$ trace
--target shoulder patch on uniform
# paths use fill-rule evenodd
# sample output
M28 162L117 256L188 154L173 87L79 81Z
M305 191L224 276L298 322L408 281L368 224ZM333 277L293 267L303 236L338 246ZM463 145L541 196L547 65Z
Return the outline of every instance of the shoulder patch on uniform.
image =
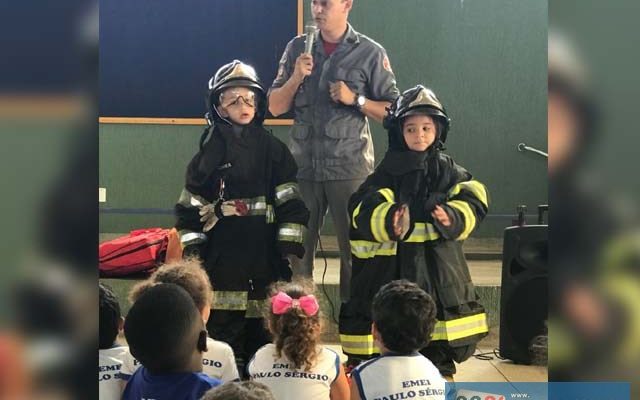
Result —
M391 69L390 61L387 55L385 54L383 58L383 63L382 61L383 67L384 69L390 72L392 72L392 67Z
M276 79L280 79L284 74L284 65L282 64L280 64L277 75Z

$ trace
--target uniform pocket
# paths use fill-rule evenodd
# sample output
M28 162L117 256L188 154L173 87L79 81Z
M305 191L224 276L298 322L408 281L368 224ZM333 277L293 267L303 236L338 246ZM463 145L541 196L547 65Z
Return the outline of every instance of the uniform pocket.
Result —
M303 125L293 125L291 129L291 136L293 139L300 140L305 140L309 137L310 133L311 127Z
M344 106L334 112L337 114L326 124L324 133L327 136L334 139L355 138L360 137L364 124L364 119L361 113L353 107Z
M326 136L335 139L342 139L352 137L359 137L359 132L353 123L350 123L348 119L344 118L341 118L330 121L326 126L325 131Z
M366 76L363 70L356 68L351 68L347 69L342 67L336 67L334 74L334 82L339 81L344 81L347 86L354 92L360 94L367 95L366 86Z

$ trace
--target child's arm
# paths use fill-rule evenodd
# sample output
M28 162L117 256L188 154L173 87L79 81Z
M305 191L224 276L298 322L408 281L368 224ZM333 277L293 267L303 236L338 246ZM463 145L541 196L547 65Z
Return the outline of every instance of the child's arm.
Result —
M462 240L466 239L477 226L484 218L488 211L489 198L487 189L483 184L474 179L463 182L456 183L448 192L446 201L441 206L437 206L432 213L435 225L445 238L449 239Z
M277 153L274 158L273 172L275 185L274 202L275 220L278 225L277 246L282 255L292 254L302 258L304 254L303 239L309 217L309 212L302 199L296 178L297 172L297 166L293 157L287 147L282 143L278 141L276 145L272 146Z
M424 201L424 211L433 218L434 225L443 238L450 240L463 240L467 238L487 214L489 201L488 191L482 183L474 179L466 169L459 165L448 155L441 153L438 161L438 168L433 170L439 171L438 176L433 176L435 187L431 187Z
M332 383L330 389L330 400L349 400L350 396L349 390L349 385L343 366L340 364L339 372L336 378Z
M361 400L357 387L356 383L352 381L350 385L350 400Z
M356 233L351 237L357 237L357 240L382 243L397 240L404 236L409 226L409 214L405 206L396 202L394 193L379 175L375 173L368 177L358 190L351 196L348 209L351 217L351 229Z
M360 391L361 383L359 375L359 371L357 369L353 369L351 373L350 386L350 400L360 400L362 399ZM362 395L364 396L364 392Z

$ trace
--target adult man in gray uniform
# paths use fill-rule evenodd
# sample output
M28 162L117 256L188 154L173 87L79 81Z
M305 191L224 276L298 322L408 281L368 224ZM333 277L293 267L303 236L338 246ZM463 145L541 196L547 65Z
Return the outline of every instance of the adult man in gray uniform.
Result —
M269 92L269 111L275 116L285 113L293 107L295 116L289 147L298 165L298 181L302 196L311 215L305 240L305 255L302 261L293 260L294 275L311 277L318 236L328 207L331 211L336 230L341 257L340 278L340 290L342 302L348 300L351 275L351 258L349 240L349 220L347 205L349 198L374 168L374 152L367 117L381 122L386 113L386 108L399 94L385 49L373 40L355 31L347 21L354 0L312 0L312 13L318 29L311 54L304 53L306 35L296 37L289 42L280 61L278 73Z

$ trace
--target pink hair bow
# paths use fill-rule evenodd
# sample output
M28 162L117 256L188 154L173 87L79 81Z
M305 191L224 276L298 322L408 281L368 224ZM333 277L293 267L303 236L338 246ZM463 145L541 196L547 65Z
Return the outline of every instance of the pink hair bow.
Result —
M311 316L316 315L320 307L314 295L309 295L303 296L298 299L293 299L283 291L279 292L271 298L272 306L272 312L277 315L280 315L285 313L293 307L302 309L306 315Z

